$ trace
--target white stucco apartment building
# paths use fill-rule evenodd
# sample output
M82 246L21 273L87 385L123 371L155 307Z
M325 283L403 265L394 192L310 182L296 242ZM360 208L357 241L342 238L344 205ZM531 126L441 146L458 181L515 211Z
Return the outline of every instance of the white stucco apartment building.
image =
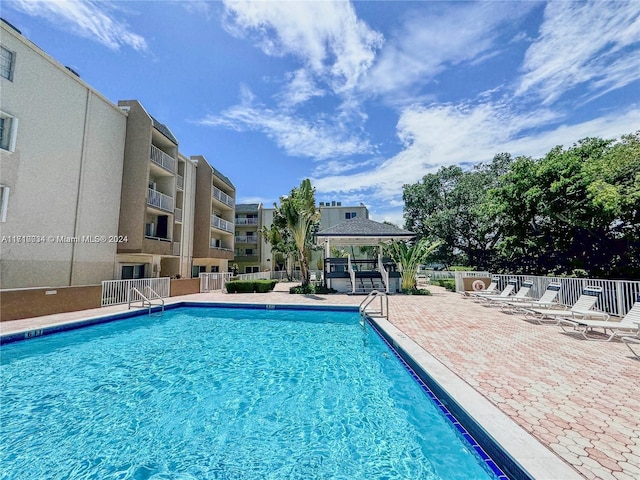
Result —
M2 205L0 229L0 286L4 288L81 285L95 284L106 278L112 278L116 252L127 115L88 85L74 72L55 61L3 20L0 24L1 99L0 104L2 142L0 150L0 177Z

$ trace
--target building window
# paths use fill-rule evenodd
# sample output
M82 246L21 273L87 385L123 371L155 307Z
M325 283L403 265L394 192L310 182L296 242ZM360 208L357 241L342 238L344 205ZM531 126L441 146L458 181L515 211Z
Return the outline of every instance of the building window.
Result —
M253 255L253 249L249 248L245 249L245 254L249 256L252 255Z
M356 218L357 214L357 212L345 212L345 219L351 219Z
M17 131L18 119L4 112L0 112L0 148L7 151L13 152L15 149L16 133Z
M5 222L6 220L8 206L9 196L9 187L2 184L0 184L0 222Z
M121 279L125 280L126 279L136 279L145 278L145 264L139 264L137 265L123 265L121 271Z
M10 81L13 81L13 76L15 61L15 53L9 50L4 47L0 46L0 75L4 78Z

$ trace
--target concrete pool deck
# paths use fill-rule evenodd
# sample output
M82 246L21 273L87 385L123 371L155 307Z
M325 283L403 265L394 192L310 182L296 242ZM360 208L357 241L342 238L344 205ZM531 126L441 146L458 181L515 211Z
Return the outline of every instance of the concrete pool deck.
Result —
M461 403L466 402L463 407L475 418L537 478L555 480L574 478L632 480L640 478L640 364L622 342L590 342L565 333L557 326L533 324L523 320L521 316L505 314L498 309L485 307L439 287L429 287L433 296L389 296L389 325L383 326L401 346ZM172 297L166 302L199 301L272 304L358 305L365 297L342 295L289 295L288 288L294 284L280 283L274 292L259 294L225 294L218 292ZM3 322L0 326L1 335L126 311L127 305Z

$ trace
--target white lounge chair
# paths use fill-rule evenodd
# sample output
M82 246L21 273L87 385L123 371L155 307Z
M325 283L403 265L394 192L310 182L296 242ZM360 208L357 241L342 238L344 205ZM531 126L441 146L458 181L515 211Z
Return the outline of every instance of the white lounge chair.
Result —
M561 284L557 282L551 282L547 287L543 295L537 300L532 300L528 297L515 302L508 299L504 302L502 302L501 308L506 311L510 311L512 313L520 312L524 313L524 309L547 308L556 307L561 308L557 301L557 297L561 288Z
M510 279L505 287L499 295L486 294L484 295L476 295L472 300L479 302L485 301L497 298L506 298L510 296L513 292L517 283L517 279Z
M516 293L515 295L506 297L502 296L494 297L493 296L487 297L483 297L483 300L486 300L488 306L499 306L507 302L524 302L528 300L533 300L528 295L530 291L533 286L533 281L527 280L522 283L522 285Z
M640 359L640 353L634 350L631 345L634 344L640 346L640 337L636 335L637 336L625 336L621 337L621 339L627 346L632 353L636 358Z
M538 308L526 309L524 313L526 319L533 320L542 325L549 320L558 325L560 319L568 316L579 319L599 319L605 321L609 319L609 313L598 311L592 309L597 302L598 298L602 291L602 287L594 286L588 286L583 288L583 292L576 302L569 310L563 309Z
M591 340L609 341L618 336L627 335L631 333L635 333L637 338L640 333L640 294L631 309L627 313L620 322L612 321L601 321L584 319L568 318L561 318L559 324L563 331L570 333L578 333L586 339ZM588 336L595 329L602 329L604 334L609 335L605 340L601 337ZM571 325L571 329L564 328Z

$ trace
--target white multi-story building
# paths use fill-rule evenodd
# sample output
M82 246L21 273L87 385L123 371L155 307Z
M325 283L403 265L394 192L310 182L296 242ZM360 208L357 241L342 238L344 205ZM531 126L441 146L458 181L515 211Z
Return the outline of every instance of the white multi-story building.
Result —
M54 287L98 284L103 280L165 276L189 278L203 269L226 271L233 254L235 189L228 178L209 165L203 157L187 157L179 152L178 141L167 126L157 120L136 100L121 101L116 106L85 83L76 73L57 62L3 20L0 41L0 85L2 93L0 110L0 289L48 286ZM202 223L202 229L196 226L196 219Z
M0 288L97 284L102 280L112 278L116 254L127 115L87 84L74 72L54 60L3 20L0 24L0 89L2 93L0 109L0 182L1 194L0 237Z

